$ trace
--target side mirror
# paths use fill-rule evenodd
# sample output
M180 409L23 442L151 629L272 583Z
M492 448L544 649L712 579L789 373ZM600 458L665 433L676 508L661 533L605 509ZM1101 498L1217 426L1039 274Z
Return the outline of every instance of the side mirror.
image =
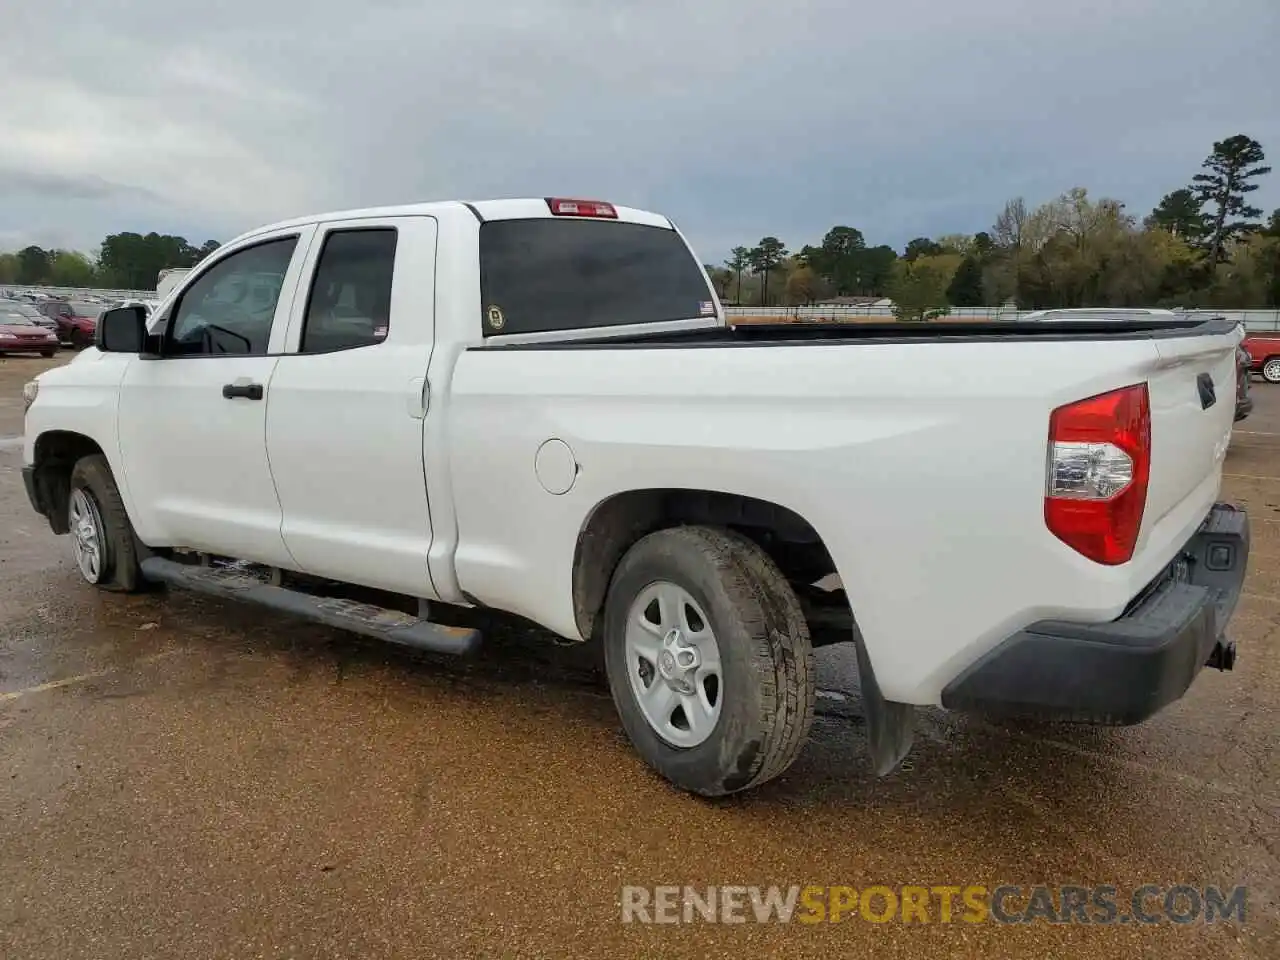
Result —
M104 352L114 352L138 354L144 351L147 333L147 316L145 308L138 306L117 308L105 311L98 320L95 335L95 343L98 349Z

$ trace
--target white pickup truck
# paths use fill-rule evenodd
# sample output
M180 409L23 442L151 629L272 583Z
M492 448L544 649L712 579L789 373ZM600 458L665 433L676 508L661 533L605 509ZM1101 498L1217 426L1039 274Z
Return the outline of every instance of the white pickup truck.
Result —
M814 646L853 643L861 678L873 770L887 774L911 746L915 705L1113 724L1137 723L1181 696L1205 664L1230 669L1236 650L1223 633L1240 591L1249 547L1247 515L1216 500L1232 426L1238 330L1230 321L1147 318L1099 323L786 324L729 326L701 265L667 217L596 201L530 199L436 203L304 217L246 233L201 262L155 310L113 309L99 322L97 346L27 385L24 481L33 506L71 540L83 579L106 589L134 590L154 581L227 595L427 650L466 654L481 640L462 608L485 607L520 615L567 639L600 643L621 722L640 755L674 784L705 796L740 791L778 775L798 756L815 708Z

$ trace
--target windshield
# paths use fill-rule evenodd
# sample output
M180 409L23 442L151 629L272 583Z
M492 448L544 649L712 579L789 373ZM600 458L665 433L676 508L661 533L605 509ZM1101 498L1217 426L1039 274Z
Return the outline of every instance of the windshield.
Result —
M0 308L0 325L21 326L34 326L34 323L27 317L19 313L10 311L6 308Z
M101 304L86 302L72 302L70 305L75 316L80 317L97 317L104 309Z
M4 302L0 304L0 312L8 314L15 314L35 320L41 318L42 314L33 307L27 304L19 302Z
M713 296L699 265L679 235L672 229L613 221L543 218L486 222L480 229L479 245L482 303L482 327L485 335L527 333L649 323L715 316Z

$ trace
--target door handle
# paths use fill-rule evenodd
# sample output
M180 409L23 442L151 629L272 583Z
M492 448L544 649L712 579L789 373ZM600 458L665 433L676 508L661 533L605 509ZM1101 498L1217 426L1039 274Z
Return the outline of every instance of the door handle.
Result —
M239 383L225 384L222 388L222 396L227 399L242 398L253 400L262 400L264 395L263 385L256 383L243 384Z
M429 385L425 377L417 377L409 381L409 395L407 399L408 414L415 419L423 419L426 415L429 398Z

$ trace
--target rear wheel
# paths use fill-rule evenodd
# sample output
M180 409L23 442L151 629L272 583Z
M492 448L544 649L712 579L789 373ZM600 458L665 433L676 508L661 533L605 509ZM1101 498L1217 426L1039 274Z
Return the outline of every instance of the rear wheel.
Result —
M138 564L138 543L107 461L101 454L82 457L72 469L68 502L68 522L77 568L86 582L108 590L127 592L138 591L143 585Z
M785 771L798 755L812 720L816 696L809 630L794 592L770 557L753 542L729 531L693 526L655 532L636 543L623 558L612 579L604 612L605 659L611 690L627 735L641 756L664 777L685 790L710 797L753 788Z
M1270 357L1264 363L1261 370L1261 375L1266 382L1273 383L1280 383L1280 357Z

